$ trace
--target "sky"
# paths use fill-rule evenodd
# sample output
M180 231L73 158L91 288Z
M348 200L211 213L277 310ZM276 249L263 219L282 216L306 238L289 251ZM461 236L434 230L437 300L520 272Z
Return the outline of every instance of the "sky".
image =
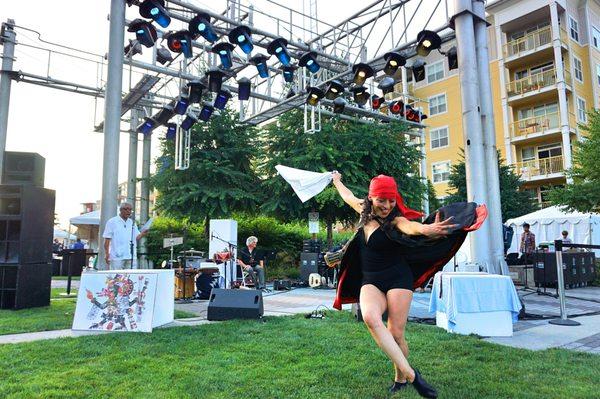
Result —
M103 134L94 132L94 126L104 119L103 101L96 101L93 97L20 82L12 81L6 151L37 152L46 158L45 173L45 187L56 191L56 212L61 226L67 227L69 218L79 215L82 211L81 203L94 202L101 198L103 147ZM0 0L0 22L13 18L17 25L39 32L43 40L82 50L102 56L108 52L110 0L66 0L46 1ZM15 52L16 59L14 69L43 76L49 74L52 78L75 82L96 87L99 75L96 64L57 56L49 56L47 52L17 45ZM371 2L356 0L344 0L344 7L340 7L341 2L317 1L319 19L332 23L338 22L357 12ZM119 182L127 180L128 134L122 133L120 137ZM18 28L17 42L40 45L36 33ZM222 0L207 2L191 0L192 4L220 12L224 11L226 2ZM279 0L278 2L302 12L303 0ZM442 6L429 27L438 27L444 22L445 11ZM252 1L257 9L271 11L274 7L263 0ZM127 8L126 19L138 18L137 7ZM152 158L158 156L158 140L155 136L153 143ZM138 176L141 175L141 144L138 150ZM87 58L95 58L91 55L81 55Z

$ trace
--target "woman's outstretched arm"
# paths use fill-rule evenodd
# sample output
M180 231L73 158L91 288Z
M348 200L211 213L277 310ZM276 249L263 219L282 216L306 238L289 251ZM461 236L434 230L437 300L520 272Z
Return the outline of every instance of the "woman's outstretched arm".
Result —
M451 224L452 217L440 222L440 213L436 214L435 222L431 224L422 224L418 222L410 221L403 217L396 218L396 227L402 232L408 235L423 235L432 238L440 238L445 236L451 232L457 225L455 224Z
M341 181L342 175L335 170L333 173L333 183L343 200L355 210L360 214L362 210L362 204L363 200L358 199Z

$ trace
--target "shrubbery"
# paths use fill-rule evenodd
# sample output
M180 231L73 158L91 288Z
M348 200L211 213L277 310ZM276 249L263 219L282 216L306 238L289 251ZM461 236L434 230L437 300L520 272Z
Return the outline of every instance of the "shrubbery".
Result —
M297 278L299 274L299 260L303 240L310 239L307 223L295 222L283 223L274 218L265 216L250 217L250 216L237 215L233 217L238 223L238 246L243 246L247 237L254 234L259 240L258 249L265 251L276 251L276 259L267 261L266 271L268 279L281 278ZM149 257L155 265L160 265L163 260L169 259L169 248L163 248L163 239L171 236L184 238L184 244L175 247L175 257L180 251L192 249L208 252L208 239L204 236L205 224L192 222L187 219L176 219L169 217L157 217L148 236L147 246ZM353 232L346 232L334 234L334 245L350 237ZM326 242L326 232L323 226L317 238L322 242Z

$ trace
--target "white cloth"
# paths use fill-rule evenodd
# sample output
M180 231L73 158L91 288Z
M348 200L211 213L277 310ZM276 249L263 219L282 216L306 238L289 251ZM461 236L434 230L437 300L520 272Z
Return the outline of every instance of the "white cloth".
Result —
M129 218L125 221L118 215L107 221L105 229L103 234L103 238L107 238L111 240L109 250L110 260L118 260L131 259L130 246L131 241L133 241L134 247L133 246L134 260L137 251L136 238L140 233L137 227L131 218Z
M332 180L332 173L330 172L319 173L288 167L282 165L278 165L275 167L278 172L291 186L302 202L305 202L316 195L322 192L325 188Z

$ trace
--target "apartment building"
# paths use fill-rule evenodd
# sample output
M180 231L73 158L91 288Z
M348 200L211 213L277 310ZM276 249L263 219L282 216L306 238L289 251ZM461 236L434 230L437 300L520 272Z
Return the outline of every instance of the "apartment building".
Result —
M600 0L499 0L488 4L488 43L497 147L505 161L514 166L525 182L523 189L528 190L543 208L547 203L546 193L550 187L568 184L564 171L572 166L572 144L581 138L582 133L578 125L587 121L586 111L600 107ZM463 146L463 134L458 69L449 70L447 57L435 51L424 59L426 63L425 80L411 83L411 95L428 101L423 110L427 113L426 146L427 173L440 198L447 195L450 166L460 160L460 150ZM457 44L450 42L443 45L442 52Z

